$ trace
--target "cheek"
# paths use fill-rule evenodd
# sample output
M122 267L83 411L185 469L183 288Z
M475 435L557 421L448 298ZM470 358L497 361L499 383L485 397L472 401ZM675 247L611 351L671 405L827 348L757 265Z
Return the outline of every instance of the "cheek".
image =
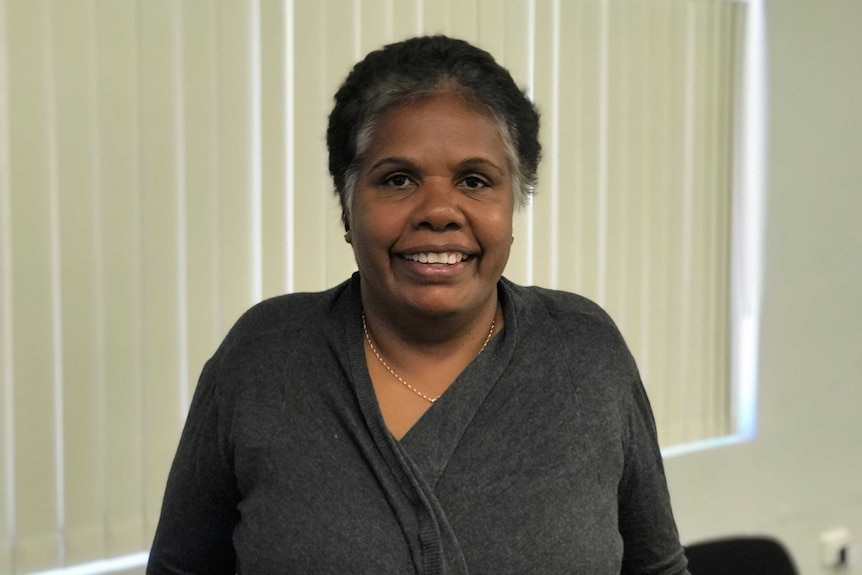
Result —
M389 259L389 252L397 235L397 231L392 229L392 225L387 225L388 220L378 214L365 213L361 209L354 213L351 223L354 239L352 246L356 263L374 266L379 266L382 261Z
M497 241L510 240L513 230L513 212L503 208L491 217L487 218L486 232L489 237L493 237Z

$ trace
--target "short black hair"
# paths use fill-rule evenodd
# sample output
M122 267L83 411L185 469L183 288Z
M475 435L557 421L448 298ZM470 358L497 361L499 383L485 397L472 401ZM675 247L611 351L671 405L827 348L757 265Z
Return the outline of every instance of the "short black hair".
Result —
M383 112L398 106L409 104L442 92L456 93L471 104L486 112L498 122L509 152L515 188L524 203L534 191L541 152L539 140L539 115L535 106L516 84L507 70L498 64L489 53L462 40L437 35L418 37L391 44L370 53L354 67L335 95L335 105L329 117L327 140L330 173L340 200L345 228L349 229L349 209L361 160L376 121Z

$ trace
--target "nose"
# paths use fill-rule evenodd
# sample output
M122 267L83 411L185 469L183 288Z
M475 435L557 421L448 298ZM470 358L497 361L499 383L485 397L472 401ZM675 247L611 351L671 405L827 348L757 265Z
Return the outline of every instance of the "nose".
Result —
M411 215L412 225L419 229L424 228L432 231L439 232L460 229L465 223L465 216L462 210L463 193L446 177L426 177L414 195L416 203Z

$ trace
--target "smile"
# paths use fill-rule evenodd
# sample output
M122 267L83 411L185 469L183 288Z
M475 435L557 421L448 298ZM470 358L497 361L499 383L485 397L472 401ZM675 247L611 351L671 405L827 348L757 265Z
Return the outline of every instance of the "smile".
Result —
M440 253L436 252L427 252L423 253L407 254L403 255L404 259L415 262L433 264L445 264L452 265L468 259L469 255L458 252L444 252Z

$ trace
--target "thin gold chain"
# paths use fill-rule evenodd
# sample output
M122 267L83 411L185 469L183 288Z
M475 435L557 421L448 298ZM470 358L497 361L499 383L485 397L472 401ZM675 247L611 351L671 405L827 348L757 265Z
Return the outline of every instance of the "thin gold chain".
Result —
M371 350L378 360L391 375L412 392L430 403L435 403L440 396L434 397L430 397L412 386L394 371L382 357L375 346L372 339L367 326L365 315L363 310L362 317L362 323L365 338L369 345ZM495 318L491 323L490 329L482 346L475 356L477 356L482 353L487 346L494 332L495 324Z

